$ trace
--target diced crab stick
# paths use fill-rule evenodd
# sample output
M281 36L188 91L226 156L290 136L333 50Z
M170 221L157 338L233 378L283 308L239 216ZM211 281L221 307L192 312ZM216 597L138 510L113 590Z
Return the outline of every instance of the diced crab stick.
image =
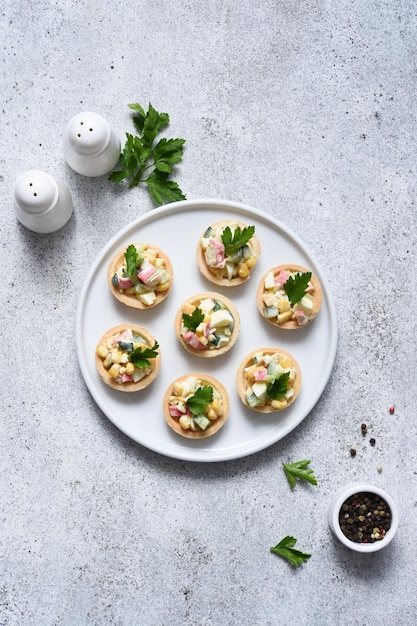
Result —
M302 326L306 324L308 320L308 318L305 313L305 312L301 310L298 310L294 312L294 316L299 326Z
M186 341L193 349L198 350L204 350L206 347L200 340L194 332L190 331L184 335L185 342Z
M125 331L114 336L112 340L112 345L115 345L121 342L128 342L132 341L133 337L133 335L130 329L126 329Z
M256 370L253 373L255 381L259 382L260 381L265 381L267 377L267 372L266 368L260 368Z
M156 271L156 269L150 262L148 266L147 264L143 269L139 270L138 275L139 280L141 280L146 285L151 277Z
M130 287L134 284L132 280L129 277L125 276L118 276L118 284L121 289L125 289Z
M122 383L128 382L132 381L132 376L127 374L123 374L122 373L121 378Z
M169 411L171 416L176 417L180 417L183 415L191 415L191 411L186 407L180 407L176 405L169 405Z
M280 270L280 271L276 278L276 283L281 286L285 284L289 277L289 272L285 270Z
M214 239L210 239L207 247L205 252L205 256L207 264L211 267L216 268L223 268L225 264L225 249L223 243L218 241Z

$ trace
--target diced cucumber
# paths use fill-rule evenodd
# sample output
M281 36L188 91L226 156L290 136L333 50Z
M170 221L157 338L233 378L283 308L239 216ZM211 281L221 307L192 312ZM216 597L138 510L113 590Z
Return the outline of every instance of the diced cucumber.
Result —
M260 405L261 403L254 393L249 394L251 395L246 396L246 402L250 408L253 408Z
M115 273L112 277L111 281L113 286L116 287L120 286L119 285L119 282L117 273Z
M277 379L282 373L282 371L281 367L277 364L275 360L272 359L269 363L267 367L267 375L273 377L273 379Z
M201 416L194 416L193 420L196 425L202 430L205 431L210 424L211 423L209 419L203 415L199 415Z
M263 363L263 353L261 352L256 354L253 357L253 363L256 365L260 363Z
M120 343L119 341L119 346L120 350L127 352L130 352L134 350L134 346L132 342L127 342L121 341Z
M243 259L248 259L251 255L251 250L248 244L243 245L240 249Z
M215 235L215 231L211 226L207 228L204 234L204 238L209 238Z
M236 266L235 264L228 261L225 263L226 273L227 273L227 277L229 280L235 277L236 275Z
M228 256L227 258L229 262L236 264L242 261L242 253L240 248L238 251Z
M274 318L278 316L278 311L277 307L273 306L268 306L264 307L264 314L265 318L270 319Z
M224 308L223 304L219 301L218 300L214 300L213 311L216 311Z

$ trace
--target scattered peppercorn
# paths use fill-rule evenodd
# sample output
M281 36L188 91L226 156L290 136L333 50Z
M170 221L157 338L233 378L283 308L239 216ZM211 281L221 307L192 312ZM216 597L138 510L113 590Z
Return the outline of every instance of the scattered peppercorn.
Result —
M374 438L370 438L369 442L371 446L374 446L376 442Z
M352 447L350 450L350 454L353 458L356 454L356 449Z
M377 466L377 470L380 474L382 471L382 466L378 465L380 466Z
M362 423L361 426L361 430L363 435L365 435L367 432L367 427L365 423Z
M385 500L376 494L368 492L362 492L350 496L342 505L339 514L339 521L340 527L343 533L348 539L357 543L372 543L383 539L391 524L391 511Z
M395 408L396 407L392 406L389 408L389 412L390 414L394 414L395 410Z

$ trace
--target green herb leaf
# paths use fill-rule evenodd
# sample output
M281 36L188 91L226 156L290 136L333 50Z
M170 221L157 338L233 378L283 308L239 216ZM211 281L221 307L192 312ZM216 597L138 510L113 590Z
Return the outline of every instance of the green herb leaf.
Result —
M317 485L317 480L312 469L308 468L309 463L310 465L310 460L303 460L289 464L282 464L289 483L292 489L296 484L297 478L308 482L313 485Z
M311 554L306 553L299 550L294 547L297 541L294 537L290 536L286 536L274 547L270 547L270 551L288 560L292 565L296 566L296 567L305 562L311 557Z
M283 287L286 294L291 304L295 304L300 301L305 294L305 292L311 279L312 273L310 272L299 272L293 276L290 276L284 284Z
M183 313L182 320L185 327L189 330L195 332L200 323L202 323L204 319L204 315L202 311L199 307L196 307L191 315Z
M143 259L139 257L138 253L135 246L132 244L129 245L124 254L126 266L126 273L131 279L136 273L137 267Z
M235 230L233 234L229 226L226 226L222 234L222 242L225 248L226 255L231 255L236 253L242 247L247 244L249 240L253 237L255 230L255 226L249 226L242 229L238 226Z
M212 401L213 393L213 388L209 385L198 388L194 394L187 399L186 404L189 409L193 415L201 415L204 411L208 404Z
M127 106L135 112L133 119L133 123L139 135L126 134L126 141L120 155L119 164L120 169L115 170L108 176L108 180L117 184L129 178L129 189L145 182L152 198L158 204L187 199L177 184L169 178L173 171L173 165L180 162L183 155L184 139L161 139L155 144L157 136L169 123L169 115L165 113L159 113L150 103L147 113L140 104L134 103Z
M157 204L161 205L165 202L172 202L186 199L186 198L177 183L168 179L168 173L159 171L155 168L148 178L142 182L145 182L151 195Z
M288 389L288 384L289 380L290 372L285 372L276 379L271 383L267 384L267 397L272 400L277 400L285 396Z
M130 355L130 360L136 367L140 368L144 368L151 365L149 359L157 358L158 352L159 344L155 341L152 348L136 348Z

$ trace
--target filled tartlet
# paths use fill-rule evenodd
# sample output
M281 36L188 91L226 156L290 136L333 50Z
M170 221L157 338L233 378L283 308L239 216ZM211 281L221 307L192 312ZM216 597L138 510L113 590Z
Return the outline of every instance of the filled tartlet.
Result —
M148 386L157 376L161 362L161 355L158 343L148 330L140 326L126 324L122 324L109 329L101 338L96 349L95 359L97 370L105 383L115 389L125 392L132 392L141 390Z
M300 391L302 380L302 374L299 364L291 354L283 349L271 347L264 347L253 351L244 358L238 368L236 382L238 393L242 401L247 407L263 413L270 413L283 410L294 402Z
M107 277L112 294L121 302L128 306L139 309L146 309L156 306L166 298L171 288L173 280L173 268L169 258L159 247L143 242L131 244L116 253L112 259L108 267Z
M187 298L178 310L174 322L174 328L177 338L187 351L199 357L210 358L219 356L230 350L237 340L240 330L240 319L238 311L232 302L223 295L213 292L203 292Z
M228 417L230 406L228 394L224 386L216 378L204 373L192 373L177 378L167 389L163 399L163 410L166 421L170 428L180 435L189 438L201 438L208 437L216 433L224 424Z
M259 283L257 291L257 303L259 311L264 319L274 325L286 329L296 329L306 326L318 315L322 302L322 289L316 276L302 266L293 264L275 266L264 275Z
M199 268L204 277L214 284L228 287L240 285L248 280L261 252L260 242L255 234L255 226L247 226L239 221L223 220L210 225L199 238L196 254L197 262Z

